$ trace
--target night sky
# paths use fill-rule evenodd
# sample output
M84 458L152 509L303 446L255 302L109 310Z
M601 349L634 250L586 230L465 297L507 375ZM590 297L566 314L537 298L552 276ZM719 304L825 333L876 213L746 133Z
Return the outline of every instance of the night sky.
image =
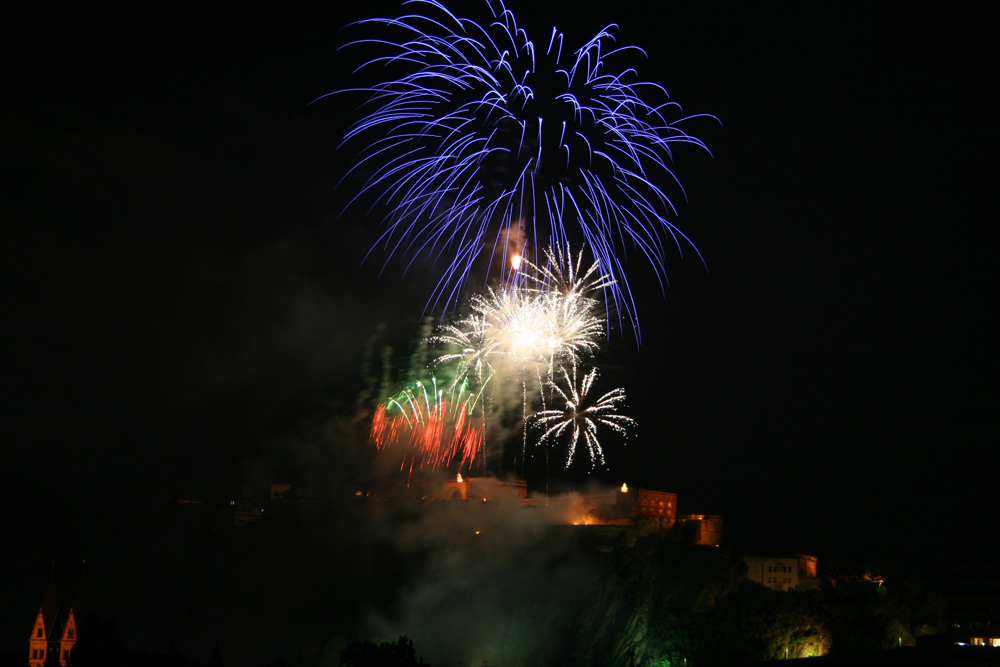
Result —
M951 546L997 541L995 339L994 207L996 89L991 23L955 8L857 13L837 6L792 10L559 1L514 11L538 33L558 25L573 43L616 21L621 42L645 46L649 60L634 62L642 77L663 84L688 113L714 113L723 123L698 126L714 155L678 150L677 170L689 195L676 221L706 257L667 255L671 283L664 296L640 261L629 265L638 293L644 343L614 331L600 356L606 379L625 387L639 430L625 448L611 446L599 480L678 492L682 511L723 514L727 541L752 551L790 551L931 564ZM4 542L17 560L6 605L1 650L21 650L46 582L49 559L72 561L130 541L131 529L156 502L219 485L282 476L299 479L315 463L286 442L311 418L357 400L366 345L412 346L434 275L391 262L380 278L378 261L358 266L380 230L377 218L341 209L347 193L333 189L353 155L335 149L354 109L337 98L308 106L312 98L351 85L355 56L340 50L342 26L363 16L396 14L397 4L378 2L274 7L264 3L213 3L190 10L164 4L152 20L148 5L121 13L79 7L26 21L2 117L5 167L3 267L6 488Z

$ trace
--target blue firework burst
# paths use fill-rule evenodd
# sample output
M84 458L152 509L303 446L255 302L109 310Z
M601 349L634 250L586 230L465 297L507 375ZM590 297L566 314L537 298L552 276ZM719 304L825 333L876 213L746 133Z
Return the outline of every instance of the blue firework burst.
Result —
M483 23L457 16L436 0L408 0L424 12L359 22L371 35L347 45L373 45L380 52L358 69L378 69L380 82L358 89L368 94L360 117L346 132L345 141L364 142L353 172L366 174L355 200L364 198L385 214L386 229L378 244L391 255L429 255L444 269L428 303L432 307L454 303L479 264L510 272L509 257L517 254L535 261L543 248L585 244L609 280L608 304L621 318L637 323L635 305L624 268L629 254L637 251L651 262L662 285L666 282L666 245L697 249L670 219L677 214L670 192L684 192L672 168L676 144L689 144L707 150L705 143L682 128L688 119L660 85L640 80L634 68L614 69L618 61L646 53L636 46L616 46L612 24L575 50L564 46L564 35L554 27L543 42L534 42L500 0L485 0L492 18Z

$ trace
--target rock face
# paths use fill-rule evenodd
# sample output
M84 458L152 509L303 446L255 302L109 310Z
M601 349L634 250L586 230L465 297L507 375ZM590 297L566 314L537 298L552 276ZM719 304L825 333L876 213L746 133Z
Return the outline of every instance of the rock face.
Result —
M662 535L652 535L638 539L631 547L622 546L608 555L583 609L573 644L567 649L566 664L623 667L646 664L651 658L672 660L692 656L698 647L700 626L706 622L717 601L739 587L744 578L745 566L741 558L726 549L691 546Z

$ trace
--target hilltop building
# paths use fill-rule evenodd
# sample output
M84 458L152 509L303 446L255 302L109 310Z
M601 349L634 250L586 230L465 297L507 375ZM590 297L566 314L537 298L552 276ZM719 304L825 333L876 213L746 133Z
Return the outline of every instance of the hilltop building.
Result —
M774 590L782 591L797 590L815 590L819 588L819 579L817 574L818 558L803 554L799 554L795 556L781 557L759 556L750 556L744 557L748 567L747 577L751 580Z
M642 518L660 528L670 528L675 524L677 517L677 494L673 493L649 490L640 488L634 491L629 490L627 484L623 485L616 493L616 501L626 516L633 518Z
M699 545L720 547L722 539L723 516L717 515L695 514L687 514L679 517L678 521L685 529L690 529L692 542Z
M694 545L709 546L720 546L722 538L722 517L718 515L688 514L677 515L678 495L674 493L645 489L631 489L624 483L619 489L606 493L584 495L569 523L576 525L613 526L627 526L636 528L642 533L660 532L677 528L690 534L690 540Z
M441 497L446 500L480 500L484 501L508 498L520 498L524 503L527 499L527 483L522 480L503 481L493 477L478 478L470 477L464 477L460 474L453 480L446 481L442 483Z
M458 476L454 479L442 482L440 490L430 497L440 500L475 500L488 501L519 497L524 506L533 506L570 498L558 523L562 525L623 527L637 530L642 534L670 530L676 527L689 532L692 543L705 546L720 546L722 537L722 516L694 514L678 516L678 497L676 493L645 489L630 489L626 483L616 490L560 497L528 496L526 483L522 480L503 481L491 477L479 478Z
M516 500L526 507L559 506L554 524L570 526L600 526L628 528L633 536L676 530L691 544L706 546L721 546L723 517L718 515L696 514L678 515L678 494L669 492L640 488L629 488L627 484L612 490L568 494L559 496L529 495L526 481L517 479L502 480L491 476L476 477L459 475L453 478L414 484L406 490L425 501L478 501L483 502ZM257 494L251 486L245 486L240 497L231 496L227 502L218 506L223 524L245 526L253 523L263 515L265 505L311 502L308 494L287 483L270 483L266 494ZM353 485L346 489L353 497L374 501L382 498L379 490ZM179 505L192 509L199 507L212 508L204 502L184 498L177 501Z

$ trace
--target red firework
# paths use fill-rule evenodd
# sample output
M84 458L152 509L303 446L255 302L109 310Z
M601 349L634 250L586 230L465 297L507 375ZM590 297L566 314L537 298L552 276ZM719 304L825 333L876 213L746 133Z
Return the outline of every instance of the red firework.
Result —
M415 466L448 466L458 459L460 471L464 466L470 468L482 448L483 438L483 428L473 423L472 412L474 404L470 398L452 402L436 393L428 394L418 382L418 393L407 390L377 408L372 424L371 437L377 447L382 450L394 444L411 448L412 453L404 458L400 468L405 468L408 458L411 472Z

